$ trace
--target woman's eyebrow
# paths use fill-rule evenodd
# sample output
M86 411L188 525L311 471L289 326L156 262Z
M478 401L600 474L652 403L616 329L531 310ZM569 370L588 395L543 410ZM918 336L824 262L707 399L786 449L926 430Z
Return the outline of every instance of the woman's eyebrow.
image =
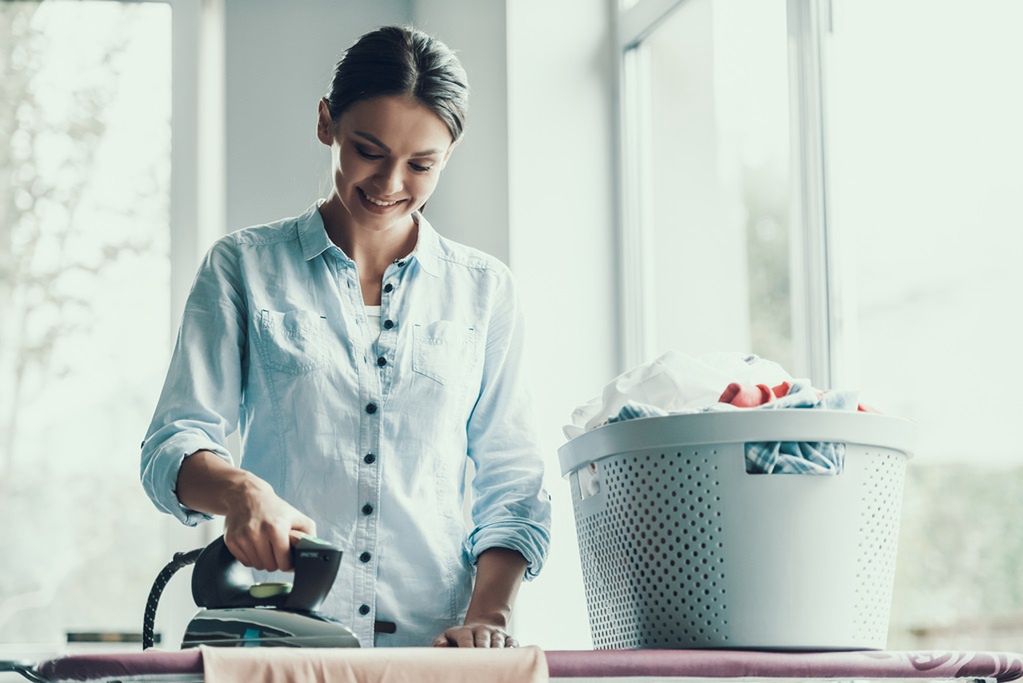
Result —
M362 137L389 153L391 150L377 138L368 132L358 131L354 131L355 135ZM423 157L438 153L442 150L431 149L413 154L412 157Z

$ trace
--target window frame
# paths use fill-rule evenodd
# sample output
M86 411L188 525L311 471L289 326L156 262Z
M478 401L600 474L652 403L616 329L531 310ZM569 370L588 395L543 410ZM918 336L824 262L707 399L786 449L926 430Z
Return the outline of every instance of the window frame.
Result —
M173 346L181 314L198 264L207 245L224 232L224 89L223 0L105 0L125 4L160 4L169 6L171 13L171 78L169 214L169 295L166 301L170 332L166 341L168 350ZM185 623L197 609L191 602L189 582L179 579L167 587L156 626L164 626L163 646L177 646ZM196 529L188 529L167 515L162 517L152 530L160 539L164 562L169 562L175 553L208 543L221 532L216 525L205 524ZM95 646L62 645L62 653ZM153 567L153 580L160 567Z
M171 158L169 216L170 295L167 302L169 321L168 351L174 345L183 309L199 263L208 246L225 232L225 98L224 0L113 0L126 3L157 3L169 5L171 10ZM179 579L166 588L156 628L164 626L163 647L178 645L184 625L194 613L188 582ZM190 529L167 515L158 528L167 562L178 552L207 544L221 533L220 526L209 522ZM238 453L237 435L233 435L228 447Z
M165 4L171 8L171 103L170 244L171 274L170 321L172 343L196 268L208 244L223 234L224 200L224 81L223 0L112 0L125 4Z
M830 387L841 370L836 366L842 341L842 324L838 272L839 266L828 216L823 73L823 37L831 28L831 0L786 0L788 34L792 192L790 202L794 222L791 237L790 273L795 373L807 375L817 386ZM653 310L652 238L648 227L649 183L644 183L644 171L651 147L646 101L650 86L643 43L665 19L689 0L638 0L632 6L617 11L615 26L616 59L614 73L615 111L618 272L619 368L626 369L650 360L654 352L653 322L657 312Z
M167 302L169 321L168 351L174 345L182 313L197 267L208 245L223 234L225 211L225 177L224 0L114 0L125 3L156 3L169 5L171 10L171 155L169 221L170 295ZM180 578L166 589L156 627L164 626L163 646L177 646L184 625L198 609L191 604L190 586ZM158 526L167 562L178 552L207 544L221 533L218 525L208 523L189 529L167 515ZM228 444L235 450L239 444Z
M170 317L168 349L173 348L185 303L198 266L208 246L225 232L226 192L224 0L118 0L122 1L163 2L170 5L172 12L172 74L170 228L171 291L167 309ZM164 646L177 646L186 623L197 609L191 602L190 587L186 581L180 580L166 590L158 626L165 624ZM208 544L222 533L220 524L204 523L195 528L185 527L167 515L162 524L165 554L168 561L177 552ZM236 433L229 439L228 446L233 452L241 452Z

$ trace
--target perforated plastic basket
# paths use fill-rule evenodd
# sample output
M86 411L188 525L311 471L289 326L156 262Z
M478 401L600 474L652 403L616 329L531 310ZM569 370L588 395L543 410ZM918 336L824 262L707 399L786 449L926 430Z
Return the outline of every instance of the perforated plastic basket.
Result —
M638 419L607 425L575 438L559 449L562 473L570 479L591 630L596 648L754 648L788 650L882 649L886 646L905 468L916 433L912 422L873 414L815 410L754 410ZM823 441L846 444L844 470L839 475L747 474L744 448L748 442Z

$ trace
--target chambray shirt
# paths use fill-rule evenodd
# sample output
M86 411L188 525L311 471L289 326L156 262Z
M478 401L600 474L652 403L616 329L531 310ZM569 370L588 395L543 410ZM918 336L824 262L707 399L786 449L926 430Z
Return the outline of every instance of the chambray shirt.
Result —
M276 493L317 522L317 536L343 548L342 566L321 611L349 625L365 646L426 646L445 629L462 622L471 593L475 559L489 547L518 550L528 562L526 578L537 576L549 544L550 500L542 485L543 468L522 371L523 322L511 272L496 258L439 236L419 213L418 243L412 254L389 265L382 280L381 326L373 330L365 311L356 263L328 239L317 205L301 216L234 232L215 242L203 261L186 304L167 378L141 451L141 480L155 506L191 526L211 517L182 506L174 491L182 459L203 448L236 463L271 484ZM474 462L472 524L463 522L467 460ZM243 453L236 459L225 449L225 438L239 427ZM374 633L374 621L395 622L395 634Z

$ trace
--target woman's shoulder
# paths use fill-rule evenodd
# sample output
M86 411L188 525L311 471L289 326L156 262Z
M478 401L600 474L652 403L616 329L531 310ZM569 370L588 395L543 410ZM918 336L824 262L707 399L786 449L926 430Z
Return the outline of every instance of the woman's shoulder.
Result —
M437 247L438 257L441 261L457 269L462 269L484 273L492 277L503 278L511 278L511 272L508 266L499 258L480 249L438 235L438 243Z
M274 222L252 225L235 230L221 237L218 242L230 247L239 248L268 245L298 240L298 227L305 216L298 216L280 219Z
M296 248L300 248L300 227L309 220L309 211L303 215L284 218L268 223L251 225L231 231L215 240L209 248L208 257L235 260L242 259L246 251L277 245L285 246L289 243L294 243Z

